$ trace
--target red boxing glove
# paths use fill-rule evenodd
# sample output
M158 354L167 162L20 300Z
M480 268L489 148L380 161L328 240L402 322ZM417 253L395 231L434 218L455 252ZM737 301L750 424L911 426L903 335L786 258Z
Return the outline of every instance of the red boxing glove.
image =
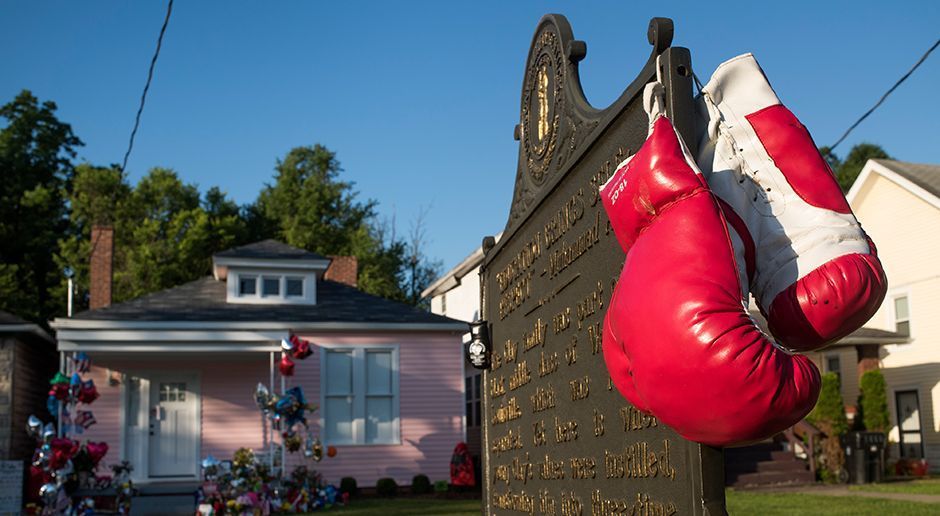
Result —
M705 180L685 151L668 118L658 117L644 146L601 188L601 197L615 233L626 253L624 267L606 315L602 349L611 378L621 393L640 410L650 412L688 439L717 447L756 441L786 429L802 419L814 406L820 390L820 373L808 358L782 352L759 330L746 311L730 237L721 211Z
M701 127L707 127L699 147L698 163L715 195L725 203L727 220L740 219L734 230L742 238L735 242L738 256L750 251L757 263L751 270L751 290L775 337L787 348L803 351L819 349L851 333L870 319L883 301L888 284L873 245L856 220L836 180L805 127L780 102L752 54L744 54L720 65L698 99Z

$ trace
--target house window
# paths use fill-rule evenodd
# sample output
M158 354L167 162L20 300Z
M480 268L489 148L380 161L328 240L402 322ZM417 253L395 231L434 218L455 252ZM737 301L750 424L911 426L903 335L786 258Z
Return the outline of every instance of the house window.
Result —
M826 357L826 361L825 372L829 373L830 372L836 373L841 381L841 368L840 357L837 355L830 355Z
M400 439L398 376L398 348L376 347L358 347L341 349L324 349L321 378L324 401L324 428L326 441L338 444L397 444Z
M896 393L896 405L899 434L899 446L901 458L924 458L918 395L916 390L909 391L900 391Z
M262 286L262 296L280 296L280 277L267 277L263 277Z
M285 289L286 291L286 296L291 297L303 297L303 278L295 277L287 277L285 281L286 285Z
M468 427L477 427L481 426L481 399L480 395L481 373L476 371L472 376L465 377L465 391L466 421Z
M254 276L239 276L239 296L256 295L256 288L257 278Z
M895 331L900 334L907 336L910 336L909 305L908 297L905 295L894 298L894 311Z

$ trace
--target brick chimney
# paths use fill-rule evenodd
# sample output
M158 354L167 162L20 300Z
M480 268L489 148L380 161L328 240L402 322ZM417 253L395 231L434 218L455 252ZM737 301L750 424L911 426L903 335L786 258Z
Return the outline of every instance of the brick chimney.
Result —
M324 275L324 279L342 283L353 287L357 287L358 263L357 257L353 256L329 256L331 262Z
M112 284L113 254L114 244L113 240L114 232L113 227L95 225L91 231L91 242L92 246L90 264L90 308L95 309L110 306L112 299Z

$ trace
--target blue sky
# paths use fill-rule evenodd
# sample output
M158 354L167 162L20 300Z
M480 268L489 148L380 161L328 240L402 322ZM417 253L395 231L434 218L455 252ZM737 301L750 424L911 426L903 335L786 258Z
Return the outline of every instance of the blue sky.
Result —
M451 267L478 245L482 236L499 232L505 224L512 192L518 149L511 132L518 119L522 75L532 33L541 15L550 12L565 14L589 50L579 69L586 94L593 106L605 107L621 93L647 58L646 26L651 16L669 16L676 21L675 45L691 48L694 69L704 82L718 63L743 52L754 52L783 100L807 126L819 144L830 144L940 37L940 11L935 2L540 2L266 2L177 0L127 172L135 183L152 166L168 166L203 190L217 184L239 203L251 203L264 183L271 181L275 160L294 146L321 143L338 153L345 179L354 181L362 199L376 199L382 216L395 218L399 232L406 232L421 208L427 211L428 254ZM121 162L166 5L158 1L44 2L0 2L0 102L7 102L24 87L59 106L58 114L86 142L79 159L99 165ZM940 68L940 52L936 53L837 149L843 155L858 141L881 143L895 158L915 162L940 163L940 103L937 96Z

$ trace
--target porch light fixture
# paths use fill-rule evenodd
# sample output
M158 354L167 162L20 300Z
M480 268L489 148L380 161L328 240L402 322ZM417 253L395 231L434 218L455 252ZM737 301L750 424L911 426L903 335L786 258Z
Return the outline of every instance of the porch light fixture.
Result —
M472 322L468 324L470 328L470 333L464 335L464 342L467 344L466 351L467 360L477 369L485 369L489 367L491 351L488 330L486 321L481 321Z

